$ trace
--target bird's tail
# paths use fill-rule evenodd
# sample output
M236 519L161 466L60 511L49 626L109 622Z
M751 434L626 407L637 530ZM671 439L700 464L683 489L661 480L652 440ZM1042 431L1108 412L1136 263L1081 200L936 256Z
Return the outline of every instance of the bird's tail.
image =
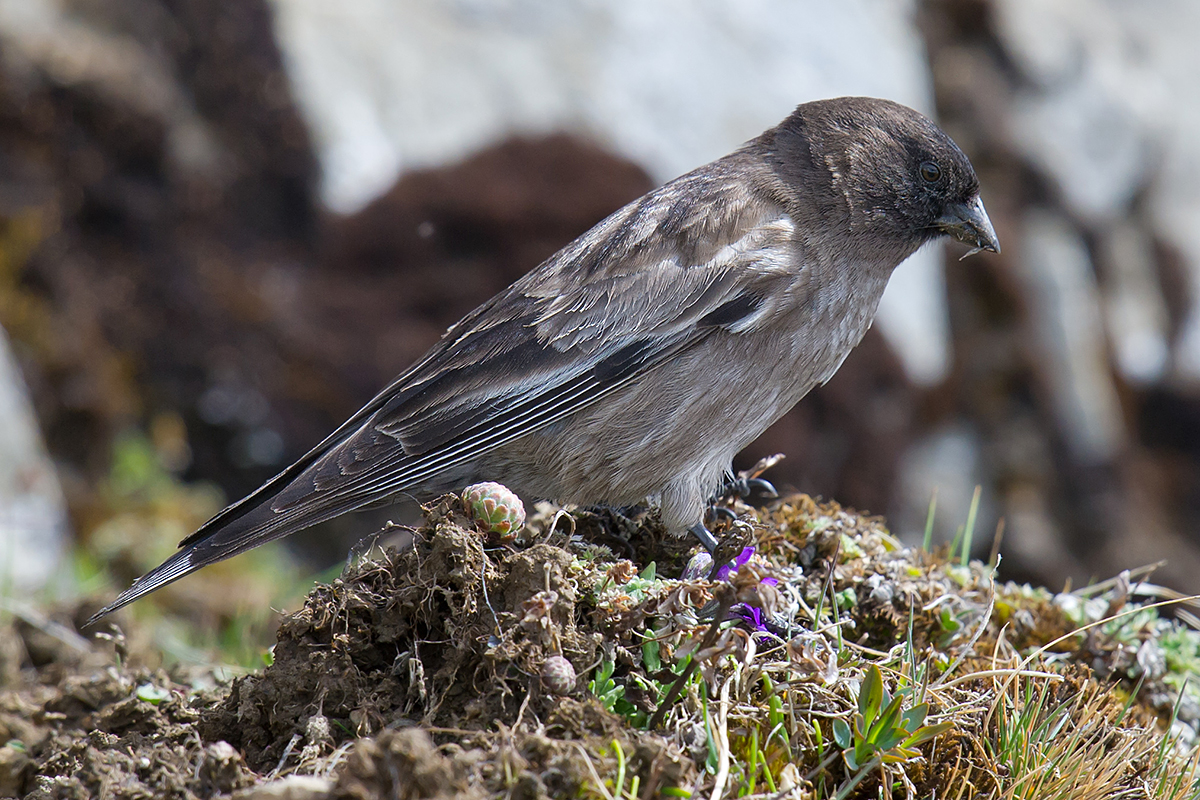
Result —
M280 498L299 490L305 482L295 474L297 463L239 502L223 510L180 543L180 550L157 567L139 578L113 601L90 618L85 627L118 609L205 566L233 557L261 545L289 535L370 503L373 497L343 498L338 502L323 502L309 494L308 502L302 502L280 511Z

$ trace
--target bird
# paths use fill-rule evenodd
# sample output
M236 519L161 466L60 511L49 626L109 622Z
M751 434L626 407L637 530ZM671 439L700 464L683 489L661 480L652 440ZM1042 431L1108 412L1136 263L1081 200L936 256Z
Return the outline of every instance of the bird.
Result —
M449 328L429 351L315 447L243 499L225 508L180 543L178 551L134 583L92 618L91 622L205 566L346 513L406 496L435 496L480 480L499 481L523 497L619 508L649 502L671 534L693 533L710 551L717 543L703 523L708 501L730 473L732 458L816 386L829 380L869 329L893 269L924 244L948 236L978 250L1001 252L973 167L959 147L929 117L896 102L867 97L846 97L801 103L784 121L722 158L672 180L615 212Z

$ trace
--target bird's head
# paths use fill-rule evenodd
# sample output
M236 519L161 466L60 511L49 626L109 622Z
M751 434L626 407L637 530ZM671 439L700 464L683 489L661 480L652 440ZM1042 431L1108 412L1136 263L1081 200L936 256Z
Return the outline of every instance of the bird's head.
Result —
M846 220L851 236L884 248L910 251L945 234L978 250L1000 251L998 240L980 198L978 178L964 153L939 127L921 113L892 101L869 98L841 98L802 104L777 130L775 139L785 176L790 175L797 186L808 186L820 199L820 213Z

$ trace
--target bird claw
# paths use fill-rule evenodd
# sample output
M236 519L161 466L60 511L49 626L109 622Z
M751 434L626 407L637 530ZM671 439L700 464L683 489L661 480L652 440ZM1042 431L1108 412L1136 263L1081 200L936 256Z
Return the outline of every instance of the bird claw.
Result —
M709 512L715 522L724 521L731 523L738 519L736 512L729 508L724 506L714 505L709 508Z
M759 477L765 472L784 459L783 454L775 454L761 459L749 469L743 470L734 475L730 475L718 494L717 499L729 498L736 500L745 501L754 494L765 500L773 500L779 497L778 491L772 483Z
M743 478L735 481L737 494L738 498L743 500L754 494L760 495L766 499L777 499L779 494L776 488L770 481L760 478Z
M775 499L779 497L778 491L771 482L761 478L747 476L743 474L735 478L731 478L722 488L717 497L722 498L730 498L741 501L745 501L752 496L757 495L767 500Z

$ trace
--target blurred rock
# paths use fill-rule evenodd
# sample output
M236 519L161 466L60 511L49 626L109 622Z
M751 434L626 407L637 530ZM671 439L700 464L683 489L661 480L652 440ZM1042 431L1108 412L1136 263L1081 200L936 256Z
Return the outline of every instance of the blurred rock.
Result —
M58 0L3 0L0 4L0 38L5 43L7 57L44 71L51 81L64 86L86 86L109 101L161 122L165 129L168 157L179 170L210 175L227 154L222 152L208 124L198 114L191 99L172 75L160 52L146 47L129 32L111 30L88 19L88 3L78 4L70 13Z
M111 467L109 444L120 431L148 424L161 411L183 412L195 458L236 488L263 478L275 464L256 463L250 477L235 467L228 449L241 440L271 432L264 415L229 432L203 424L191 409L210 382L218 382L231 362L253 371L264 359L256 288L246 287L248 277L275 275L313 250L316 216L308 186L315 181L315 164L302 123L291 107L265 4L189 0L176 3L19 0L0 4L0 243L5 259L0 274L0 321L12 336L47 442L61 469L75 520L85 533L106 513L95 486ZM171 469L187 470L186 447Z
M997 0L994 5L997 35L1026 82L1017 89L1013 111L1017 116L1011 130L1024 155L1053 179L1071 211L1094 223L1103 223L1124 214L1137 191L1147 182L1152 167L1153 121L1160 118L1166 87L1147 59L1149 42L1140 42L1124 18L1147 12L1104 0Z
M1088 562L1077 557L1066 545L1066 537L1055 521L1052 507L1047 505L1047 494L1034 485L1016 486L1006 494L1004 513L1007 525L1001 553L1010 562L1009 573L1015 565L1017 579L1023 576L1053 574L1057 579L1057 584L1061 586L1064 577L1088 574ZM1056 572L1051 572L1050 564Z
M1086 465L1106 463L1114 459L1124 444L1124 425L1110 367L1101 313L1101 300L1088 250L1077 232L1048 208L1032 208L1024 223L1023 251L1017 261L1022 279L1026 282L1033 325L1040 344L1044 378L1051 387L1059 424L1075 461Z
M435 2L431 0L333 5L317 0L286 0L274 4L279 35L299 102L316 135L323 170L322 197L331 208L344 213L357 210L386 189L403 172L455 162L493 142L518 134L577 133L644 168L660 183L722 155L777 122L802 100L847 94L886 96L927 110L931 104L927 68L909 2L793 3L765 0L731 6L673 0L638 3L556 2L552 7L529 0Z
M1128 219L1122 219L1101 234L1098 258L1102 279L1103 315L1114 350L1113 356L1123 377L1134 385L1145 386L1160 382L1165 376L1169 363L1169 314L1160 283L1152 236L1144 227Z
M1200 6L1190 0L1162 0L1133 4L1102 0L994 0L997 37L1025 80L1016 97L1013 138L1030 162L1052 179L1070 211L1096 229L1130 213L1136 205L1145 204L1149 230L1183 256L1191 301L1171 358L1178 378L1191 383L1200 382L1200 312L1193 298L1200 297L1200 243L1194 233L1200 226L1200 108L1200 51L1195 45L1200 25Z
M951 542L967 519L974 490L986 482L982 467L982 444L977 434L964 424L950 423L926 434L906 450L897 470L896 490L899 496L891 506L901 511L888 523L896 530L905 532L910 541L920 542L927 522L930 503L936 498L931 539L934 546ZM982 502L977 518L992 526L997 518L990 493L987 500ZM991 540L992 530L977 524L974 534L976 549L985 552Z
M22 377L11 355L2 329L0 329L0 588L0 595L29 592L42 586L59 566L65 551L68 528L65 504L53 465L44 448L36 420L25 391Z

